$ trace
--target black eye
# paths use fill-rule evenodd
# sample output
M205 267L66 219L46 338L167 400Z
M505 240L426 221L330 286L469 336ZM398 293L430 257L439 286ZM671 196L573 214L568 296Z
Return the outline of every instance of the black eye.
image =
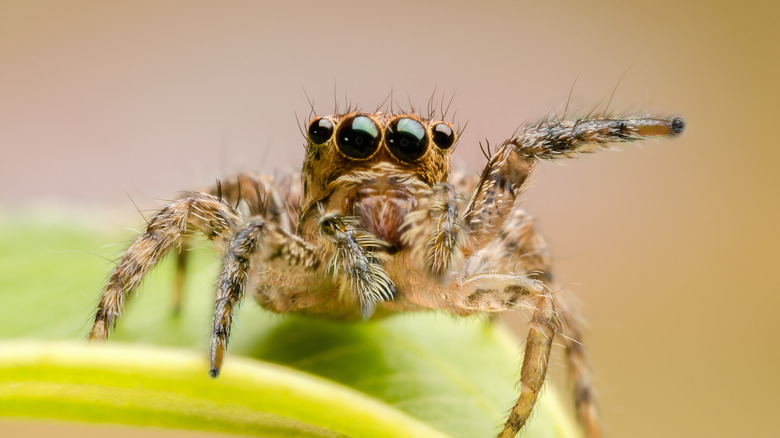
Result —
M308 136L311 141L316 144L321 144L330 139L333 134L333 125L331 121L325 118L320 118L311 122L308 129Z
M337 145L340 151L348 157L356 159L364 159L373 155L376 151L380 141L380 134L378 126L368 117L359 115L345 119L340 122L337 130L336 139Z
M447 149L451 147L454 143L455 139L455 135L452 129L446 123L440 123L433 126L432 133L433 141L439 148L443 149Z
M419 122L410 118L400 118L391 122L386 129L386 143L391 153L400 160L407 162L415 161L424 155L428 147L428 142L425 127Z

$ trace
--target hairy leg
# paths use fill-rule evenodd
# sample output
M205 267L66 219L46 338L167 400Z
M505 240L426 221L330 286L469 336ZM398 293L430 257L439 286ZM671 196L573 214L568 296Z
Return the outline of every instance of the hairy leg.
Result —
M551 268L551 255L543 238L534 226L533 218L518 208L511 213L504 226L493 241L483 250L471 257L466 269L476 272L481 272L488 268L505 272L525 272L531 278L543 281L550 290L555 290ZM556 312L562 326L561 337L565 350L569 375L574 388L574 399L579 418L588 438L597 438L601 436L597 409L591 386L590 370L583 344L582 324L577 311L565 299L564 293L558 292L553 297Z
M277 224L286 231L293 232L297 221L298 204L300 197L300 174L290 174L275 178L269 175L245 172L233 177L218 181L215 185L209 187L204 192L220 197L241 211L245 208L248 216L261 216Z
M554 159L564 157L573 157L583 153L593 152L611 143L636 141L654 137L675 136L684 130L684 122L678 118L634 117L609 119L605 118L550 121L524 127L517 137L507 140L496 149L482 173L479 183L464 214L464 223L473 243L473 250L480 250L501 230L508 215L515 207L525 181L539 159Z
M535 304L536 310L530 324L522 366L520 383L521 393L506 422L497 438L513 438L526 423L536 402L546 377L553 340L556 333L560 330L556 323L556 314L552 299L549 295L539 297Z
M100 300L93 325L89 335L89 340L102 340L107 337L109 328L114 326L129 293L135 289L149 270L160 260L171 247L179 242L183 235L189 231L189 227L199 230L219 247L224 245L240 220L238 212L231 206L220 199L204 193L192 193L184 198L167 205L150 220L145 231L125 252L111 274Z
M563 342L566 354L568 374L573 387L575 405L579 419L585 432L586 438L598 438L602 437L597 405L597 401L593 392L591 380L591 371L583 343L582 323L579 317L579 313L566 301L562 298L561 294L556 294L556 303L559 317L563 326Z
M469 313L484 312L500 312L517 308L525 304L529 304L539 297L548 294L548 290L542 282L532 279L527 276L518 274L482 273L454 282L455 287L451 301L459 308Z
M263 268L273 270L289 280L281 283L294 283L293 279L318 270L321 265L321 256L312 245L291 234L278 225L261 218L255 218L246 223L236 234L225 253L222 270L218 282L212 330L212 339L210 351L210 375L215 378L219 373L228 343L235 309L243 299L254 259Z
M685 122L677 118L629 117L612 119L602 118L562 121L549 121L523 128L518 136L503 142L490 158L481 176L471 200L460 221L441 211L447 211L450 204L433 199L427 208L428 222L433 224L429 246L441 251L443 264L429 263L431 274L438 276L437 269L452 268L450 255L463 253L468 259L465 266L458 271L457 283L466 284L474 275L487 269L491 272L526 272L528 276L551 282L548 266L549 257L541 239L523 230L523 212L519 210L519 195L537 160L570 157L600 149L610 143L634 141L651 137L676 135L682 132ZM559 330L553 296L539 296L536 301L536 308L526 344L526 358L522 366L521 395L499 437L514 436L527 421L545 377L553 338ZM578 339L569 337L567 351L578 394L578 407L586 428L593 438L599 436L593 405L590 401L587 369ZM529 292L532 288L512 284L501 287L477 288L461 306L466 314L473 303L487 311L495 311L503 305L510 307L517 304L513 296ZM467 238L457 241L447 225L457 223ZM502 260L510 260L518 266L504 267ZM574 324L577 319L566 317L567 323ZM491 274L494 280L501 274ZM503 258L514 253L517 257ZM480 300L473 298L479 293Z
M464 247L464 255L469 258L460 277L486 267L496 272L492 263L482 264L480 257L491 257L490 251L511 252L511 245L518 246L517 240L505 233L514 231L511 220L518 209L519 197L526 180L538 160L577 156L578 154L592 152L610 143L635 141L647 138L679 135L684 129L684 120L677 118L628 117L548 121L523 128L517 136L502 143L490 158L463 217L463 223L469 237L469 247ZM550 298L539 298L526 345L526 355L521 372L521 395L499 437L504 438L513 437L527 421L546 373L553 336L557 333L555 302ZM578 409L590 438L600 436L589 388L587 368L579 341L570 337L567 341L567 355L577 390ZM562 319L574 325L576 320L565 313ZM497 235L499 243L490 248ZM578 325L573 331L579 336ZM523 253L519 253L520 259L521 264Z
M529 306L533 309L522 367L520 380L521 392L517 402L513 408L498 438L513 438L528 420L545 380L553 341L560 328L553 298L544 283L519 274L508 274L484 273L475 275L458 284L459 297L453 300L462 310L463 314L478 312L499 312L518 308L523 305Z
M504 225L488 243L481 249L473 253L465 262L458 275L463 278L480 273L493 272L509 272L522 273L532 278L551 283L552 275L550 270L551 260L551 255L543 238L535 229L533 218L522 209L516 208L508 214Z
M276 179L268 175L249 173L242 173L235 177L217 181L218 182L202 191L223 200L248 216L261 216L277 224L286 231L294 232L296 225L298 204L300 197L300 174L288 174ZM178 251L176 255L176 270L173 290L174 294L173 310L175 315L179 313L182 305L185 287L191 236L184 235L181 239Z

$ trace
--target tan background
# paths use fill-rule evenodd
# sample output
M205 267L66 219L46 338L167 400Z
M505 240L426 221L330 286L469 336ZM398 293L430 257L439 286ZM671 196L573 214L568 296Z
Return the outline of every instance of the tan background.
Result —
M333 91L370 111L393 89L396 102L410 99L422 107L434 90L455 96L456 119L468 125L459 147L457 163L476 171L484 162L476 143L485 137L494 143L508 137L519 123L561 110L577 76L571 105L581 112L604 106L617 86L609 109L684 115L689 127L683 138L557 164L541 164L526 195L528 209L537 217L557 257L558 277L580 297L590 324L587 346L593 359L606 430L611 437L775 437L780 426L778 287L780 148L777 138L780 18L775 2L598 2L338 2L160 1L111 2L0 1L0 206L7 211L32 205L94 206L121 216L120 227L140 222L123 189L144 208L159 205L157 200L241 170L296 169L303 153L295 116L309 117L304 87L321 114L333 110ZM52 429L5 422L4 436L52 434ZM90 436L80 428L56 429L69 436ZM106 435L102 428L89 428L94 435Z

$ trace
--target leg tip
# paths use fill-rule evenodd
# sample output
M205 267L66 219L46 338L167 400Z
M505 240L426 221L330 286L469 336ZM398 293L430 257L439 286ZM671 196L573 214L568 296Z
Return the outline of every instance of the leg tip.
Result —
M212 347L212 350L210 360L210 369L209 374L212 378L216 378L219 374L223 362L224 354L224 348L221 344L217 344Z
M671 120L671 128L672 132L674 135L678 135L682 133L684 131L685 127L685 121L681 118L678 117Z
M90 332L88 336L88 341L91 343L96 343L105 341L107 337L107 333L106 326L105 322L100 321L95 323Z

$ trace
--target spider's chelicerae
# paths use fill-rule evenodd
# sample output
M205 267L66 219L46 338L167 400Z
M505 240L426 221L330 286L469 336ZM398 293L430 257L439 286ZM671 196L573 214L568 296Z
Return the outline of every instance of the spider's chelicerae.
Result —
M458 135L447 122L422 118L416 114L350 113L314 118L308 125L302 175L277 178L245 174L202 193L191 193L165 206L149 220L147 228L122 256L102 293L89 339L104 340L121 312L126 298L140 283L145 275L171 248L185 246L188 234L197 229L214 242L224 261L217 287L210 354L211 376L219 374L229 337L233 316L247 289L262 307L278 314L291 312L340 320L367 319L404 311L440 309L459 315L502 312L523 305L533 308L520 379L520 396L498 437L514 437L528 419L546 376L553 338L562 332L579 416L588 438L600 435L577 318L554 290L548 251L530 216L519 206L522 189L537 160L570 157L602 148L611 143L679 135L685 126L681 118L638 116L610 118L601 117L546 121L524 127L495 150L478 179L450 174L450 160Z

